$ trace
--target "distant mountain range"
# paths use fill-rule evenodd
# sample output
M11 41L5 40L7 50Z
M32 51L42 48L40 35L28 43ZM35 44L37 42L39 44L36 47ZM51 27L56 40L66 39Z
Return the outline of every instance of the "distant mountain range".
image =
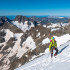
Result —
M68 23L69 18L65 17L50 17L52 16L46 17L38 17L32 16L34 17L30 17L28 18L32 19L38 23L42 24L53 23Z
M34 60L32 59L36 59L35 58L40 56L39 54L44 52L47 47L48 49L49 43L47 45L47 41L45 41L46 38L49 38L50 40L51 36L55 35L56 36L61 36L65 34L69 34L68 33L70 34L70 24L68 22L69 19L65 17L62 18L58 17L60 18L55 17L57 18L52 17L54 18L50 17L28 17L20 15L16 16L14 19L10 19L5 16L0 17L0 70L13 70L18 67L26 63L27 62L31 61L31 59ZM44 44L43 40L44 41L46 42ZM57 22L59 23L56 23ZM49 23L51 24L48 24ZM57 24L54 24L55 23ZM35 56L37 57L34 57Z
M42 24L51 23L62 23L60 22L64 23L68 23L68 19L70 19L70 17L60 16L25 16L28 18ZM15 16L7 16L8 19L13 20L17 17Z

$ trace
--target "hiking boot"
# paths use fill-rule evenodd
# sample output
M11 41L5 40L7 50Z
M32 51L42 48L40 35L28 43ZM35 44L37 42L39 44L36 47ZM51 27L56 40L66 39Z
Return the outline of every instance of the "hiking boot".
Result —
M57 54L54 54L55 57Z

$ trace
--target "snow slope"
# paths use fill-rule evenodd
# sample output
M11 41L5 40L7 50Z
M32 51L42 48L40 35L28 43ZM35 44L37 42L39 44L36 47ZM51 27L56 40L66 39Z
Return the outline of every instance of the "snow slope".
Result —
M56 24L52 23L48 26L46 27L51 29L51 32L55 31L60 30L61 27L64 27L69 25L69 23L54 23Z
M1 61L5 64L0 65L0 70L9 70L11 63L11 61L14 61L15 59L13 59L13 55L14 57L15 58L21 59L21 58L26 52L34 50L36 47L36 45L33 38L30 36L27 37L25 41L22 42L22 46L20 45L21 43L21 39L22 41L21 37L23 36L23 33L14 33L11 31L9 30L11 29L3 29L0 31L6 33L5 36L1 36L5 39L5 42L0 43L0 61ZM12 60L9 59L11 58ZM2 49L1 47L2 45ZM4 53L5 51L5 55ZM1 39L0 38L0 40L1 40ZM13 39L14 39L14 40L13 41ZM11 44L11 45L10 46L10 44ZM7 54L7 52L8 52L8 53ZM20 65L21 65L21 64L20 63Z
M67 35L61 36L61 37L56 37L56 40L57 38L60 38L58 39L58 42L61 41L62 38L64 39L62 40L64 44L59 46L58 48L59 49L59 52L58 55L56 56L56 58L54 57L51 60L50 54L48 49L46 49L45 54L42 56L33 60L34 60L14 70L70 70L70 41L67 41L67 40L69 40L70 38L69 39L70 35L67 34ZM65 36L67 36L67 38ZM66 40L66 43L65 43ZM67 39L65 40L65 39ZM65 38L64 37L65 37ZM64 40L64 41L63 41ZM55 51L54 52L55 52Z
M34 26L33 22L29 21L31 23L30 27L28 24L28 21L25 21L23 25L22 21L20 24L18 21L12 21L13 24L19 28L24 32L26 32L26 31L31 29L31 27L35 27Z

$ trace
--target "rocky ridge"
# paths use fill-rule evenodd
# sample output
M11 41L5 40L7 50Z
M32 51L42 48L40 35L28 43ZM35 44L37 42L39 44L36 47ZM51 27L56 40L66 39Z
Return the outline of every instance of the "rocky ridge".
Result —
M45 43L43 43L43 40L47 38L49 38L50 40L51 36L55 35L56 36L60 36L68 33L69 35L70 33L69 28L70 30L70 26L69 22L68 24L64 23L66 24L63 23L63 24L58 23L60 24L47 24L41 25L43 24L38 24L36 21L30 20L29 18L22 16L18 16L12 21L17 21L19 22L15 24L21 24L22 22L24 27L24 24L31 26L32 25L28 25L31 23L27 23L30 21L32 22L33 26L34 27L31 27L24 32L25 31L15 25L10 21L4 23L0 28L0 70L13 70L18 67L26 63L27 62L31 61L33 56L39 57L39 54L44 52L47 47L48 49L49 44ZM26 21L28 22L26 23L25 23ZM35 22L37 23L33 23ZM36 26L34 25L36 24Z

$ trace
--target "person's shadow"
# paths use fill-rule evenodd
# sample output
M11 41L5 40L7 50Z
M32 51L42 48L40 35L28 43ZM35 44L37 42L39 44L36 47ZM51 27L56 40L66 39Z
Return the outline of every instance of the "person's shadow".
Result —
M58 51L58 54L60 54L63 50L69 46L69 45L66 46L62 48L62 49Z

